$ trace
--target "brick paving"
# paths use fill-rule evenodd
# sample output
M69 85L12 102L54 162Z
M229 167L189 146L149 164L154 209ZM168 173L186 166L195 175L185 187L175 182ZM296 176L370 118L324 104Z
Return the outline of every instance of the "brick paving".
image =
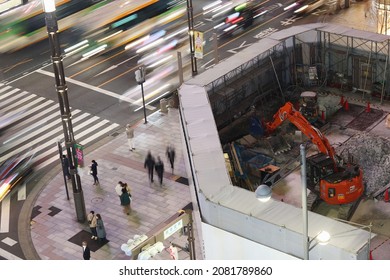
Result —
M188 185L177 182L179 178L187 178L181 141L179 115L178 109L170 108L167 114L157 112L147 117L148 123L139 122L135 128L135 151L130 152L124 130L111 140L85 155L85 167L79 168L79 173L81 178L86 209L86 214L91 210L101 214L105 225L109 242L92 253L92 259L111 260L122 260L131 259L121 250L120 246L136 234L140 235L145 234L173 215L184 206L191 202L190 190ZM81 244L76 244L69 240L74 236L90 230L87 222L83 223L78 222L75 209L70 181L68 185L70 200L67 200L62 173L60 169L37 194L36 200L31 204L31 208L40 210L33 217L31 224L31 248L32 255L26 258L37 258L47 260L75 260L83 258L80 249ZM154 183L150 184L143 164L146 153L150 150L155 157L160 156L164 162L165 170L162 188L156 184L157 175ZM114 188L119 180L128 183L132 191L132 213L128 216L124 212ZM171 175L171 169L165 154L165 150L168 144L173 144L176 150L175 172ZM93 186L93 177L88 174L88 166L93 158L98 164L98 174L100 186ZM169 246L169 241L184 246L187 236L176 233L165 241L164 245ZM166 251L154 257L156 259L171 259ZM189 259L189 254L185 251L179 250L179 259ZM196 249L197 259L201 258L201 250ZM90 239L89 243L98 242Z

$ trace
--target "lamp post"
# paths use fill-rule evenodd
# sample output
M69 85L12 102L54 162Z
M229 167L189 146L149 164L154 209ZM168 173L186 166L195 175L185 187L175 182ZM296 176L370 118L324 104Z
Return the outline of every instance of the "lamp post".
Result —
M309 260L309 248L308 227L308 220L307 199L307 189L306 168L306 153L305 148L303 144L300 145L301 163L301 172L302 194L302 205L303 227L303 238L304 254L303 256L305 260Z
M194 77L197 73L197 63L195 55L195 47L194 32L193 13L192 0L187 0L187 6L188 26L189 36L190 50L191 62L192 70L192 74Z
M86 216L85 203L80 179L75 162L75 142L72 123L72 117L70 109L67 91L67 86L65 80L65 76L60 45L58 35L58 25L56 15L55 13L56 9L54 0L42 0L42 2L45 14L45 18L47 29L54 72L56 90L58 97L59 104L64 136L66 150L69 161L71 180L77 220L80 222L85 222Z
M305 147L302 143L300 146L300 153L302 161L301 162L301 170L302 192L302 206L303 228L303 259L308 261L309 257L310 244L315 240L318 240L318 243L322 245L326 244L329 241L330 237L329 233L325 231L322 231L316 235L311 241L308 236L308 221L307 198L307 192L306 169L306 154ZM260 201L264 202L268 201L271 197L272 193L271 187L263 184L258 187L255 191L256 198Z
M135 71L135 78L138 84L142 85L141 86L142 99L143 103L144 119L145 120L144 123L147 124L147 120L145 104L144 93L143 84L145 81L145 68L144 66L140 66L138 70Z

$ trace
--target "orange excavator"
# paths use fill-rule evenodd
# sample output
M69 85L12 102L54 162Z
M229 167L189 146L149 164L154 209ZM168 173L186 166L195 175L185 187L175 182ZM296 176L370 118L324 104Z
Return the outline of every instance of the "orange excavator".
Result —
M335 154L335 150L330 144L327 138L322 134L320 130L311 125L303 116L300 112L294 109L292 103L288 102L281 107L273 117L273 121L266 124L265 128L268 134L274 132L285 120L289 120L293 124L315 144L319 148L320 153L311 156L306 159L307 181L307 185L309 189L319 194L320 198L328 204L337 205L351 203L357 201L362 195L364 190L363 177L362 171L358 165L351 163L345 163Z

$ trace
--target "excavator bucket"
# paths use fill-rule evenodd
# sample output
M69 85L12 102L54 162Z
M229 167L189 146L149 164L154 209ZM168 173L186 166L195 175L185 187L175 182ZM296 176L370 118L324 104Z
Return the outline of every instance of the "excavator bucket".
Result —
M291 150L291 147L287 142L284 137L280 135L275 135L277 136L272 136L268 138L267 139L268 142L274 154L277 155L288 151Z

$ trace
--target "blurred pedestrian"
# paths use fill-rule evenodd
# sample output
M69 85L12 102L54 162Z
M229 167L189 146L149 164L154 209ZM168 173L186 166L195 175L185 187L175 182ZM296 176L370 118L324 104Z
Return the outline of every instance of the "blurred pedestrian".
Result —
M366 18L370 13L371 11L371 2L370 0L366 0L365 6L364 9L364 14Z
M96 214L97 226L96 228L97 232L97 236L100 242L103 243L109 242L108 241L106 238L106 232L105 228L104 223L100 214Z
M122 188L124 188L129 194L131 198L131 191L130 187L127 183L123 183Z
M82 242L83 254L83 259L86 260L90 260L90 250L86 241L84 241Z
M95 239L96 240L98 239L97 234L97 229L96 231L97 224L97 220L94 211L90 211L90 212L87 216L88 223L92 234L91 239Z
M172 145L168 145L167 147L166 154L171 166L172 174L174 173L174 168L175 154L175 150L173 146Z
M120 198L121 204L124 208L124 212L128 215L131 213L131 209L130 205L131 203L131 199L130 195L127 191L126 188L122 188L122 192Z
M125 184L121 181L119 181L115 187L115 191L119 197L120 197L122 193L122 189L124 185Z
M94 178L94 182L93 185L97 185L99 184L99 180L97 176L97 167L98 165L96 161L94 160L92 160L92 163L90 167L90 173L93 177Z
M128 125L127 123L126 129L126 133L128 141L129 149L131 151L135 150L134 139L134 130L129 123Z
M161 160L160 156L157 157L157 162L155 164L155 169L159 179L160 187L162 187L163 176L164 170L164 165L162 161Z
M64 155L62 155L62 161L64 174L67 178L69 181L71 178L71 176L69 170L69 162L68 158Z
M153 182L153 177L155 162L154 158L151 153L150 151L149 151L146 157L144 164L144 168L147 168L148 170L148 174L149 180L152 184Z

